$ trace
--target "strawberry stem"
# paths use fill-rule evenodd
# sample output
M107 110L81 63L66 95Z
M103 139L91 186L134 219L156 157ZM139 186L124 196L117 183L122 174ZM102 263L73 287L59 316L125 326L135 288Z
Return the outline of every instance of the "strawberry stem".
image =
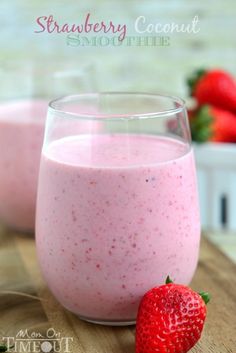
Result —
M209 293L207 292L199 292L198 294L200 295L205 303L206 304L210 301L211 297Z
M166 284L173 283L173 282L169 275L168 275L166 279L165 285Z

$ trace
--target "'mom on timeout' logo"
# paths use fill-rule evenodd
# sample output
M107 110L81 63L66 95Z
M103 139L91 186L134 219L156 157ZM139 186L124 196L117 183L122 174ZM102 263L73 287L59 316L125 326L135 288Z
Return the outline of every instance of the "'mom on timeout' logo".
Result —
M54 328L49 328L47 331L45 336L38 332L31 332L29 333L27 329L21 330L17 333L15 337L3 337L3 339L6 343L9 352L18 352L33 353L37 353L44 352L42 353L56 352L69 353L71 352L70 348L70 344L74 339L71 337L67 337L61 336L61 333L57 332Z

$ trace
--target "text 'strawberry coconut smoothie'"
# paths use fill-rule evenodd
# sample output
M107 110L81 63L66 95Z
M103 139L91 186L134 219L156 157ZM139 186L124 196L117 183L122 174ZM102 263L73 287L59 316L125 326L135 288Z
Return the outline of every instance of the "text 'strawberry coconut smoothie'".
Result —
M178 140L162 137L146 135L99 134L95 136L84 135L64 138L48 144L43 150L41 162L37 212L37 250L43 274L51 290L65 307L83 317L104 320L135 320L139 302L144 293L152 287L162 283L169 273L176 282L186 284L190 282L197 264L200 232L195 168L192 149Z
M41 100L26 100L22 101L13 101L0 104L0 220L13 228L20 230L30 231L34 231L37 184L41 150L43 142L44 128L47 111L47 101Z

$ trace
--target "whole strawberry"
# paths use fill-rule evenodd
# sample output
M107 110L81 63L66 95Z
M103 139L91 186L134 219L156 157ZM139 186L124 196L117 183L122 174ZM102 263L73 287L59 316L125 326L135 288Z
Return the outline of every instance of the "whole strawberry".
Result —
M197 101L199 105L210 104L223 109L231 111L236 113L236 80L227 72L223 70L198 70L193 76L188 79L188 84L190 88L190 93Z
M190 127L193 140L197 142L204 142L208 141L221 142L226 142L230 143L232 142L236 142L236 115L231 112L212 106L206 105L202 105L198 110L194 111L189 115Z
M136 353L185 353L193 347L200 338L206 316L206 304L209 300L209 294L203 292L199 294L188 287L183 285L175 284L168 277L165 285L153 288L145 294L140 304L137 318L136 331Z

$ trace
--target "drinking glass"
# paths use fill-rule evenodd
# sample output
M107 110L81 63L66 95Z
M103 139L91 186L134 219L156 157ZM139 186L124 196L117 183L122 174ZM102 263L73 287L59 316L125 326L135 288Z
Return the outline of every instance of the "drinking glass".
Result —
M37 205L36 228L36 240L38 257L43 275L51 291L63 306L85 320L96 323L111 325L127 325L135 323L138 306L141 298L152 287L163 284L168 274L178 283L188 284L191 280L197 264L199 247L200 231L199 213L195 166L186 109L183 101L179 98L158 95L135 93L101 93L73 95L54 100L49 104L45 136L41 159Z
M14 229L19 231L30 232L34 232L35 224L35 215L37 186L41 149L42 149L47 108L49 100L56 96L70 93L69 87L73 87L79 92L84 92L83 88L88 89L89 83L91 88L90 71L83 69L71 71L53 71L31 65L25 69L12 65L9 67L5 67L0 74L2 85L0 91L0 218L1 222Z

